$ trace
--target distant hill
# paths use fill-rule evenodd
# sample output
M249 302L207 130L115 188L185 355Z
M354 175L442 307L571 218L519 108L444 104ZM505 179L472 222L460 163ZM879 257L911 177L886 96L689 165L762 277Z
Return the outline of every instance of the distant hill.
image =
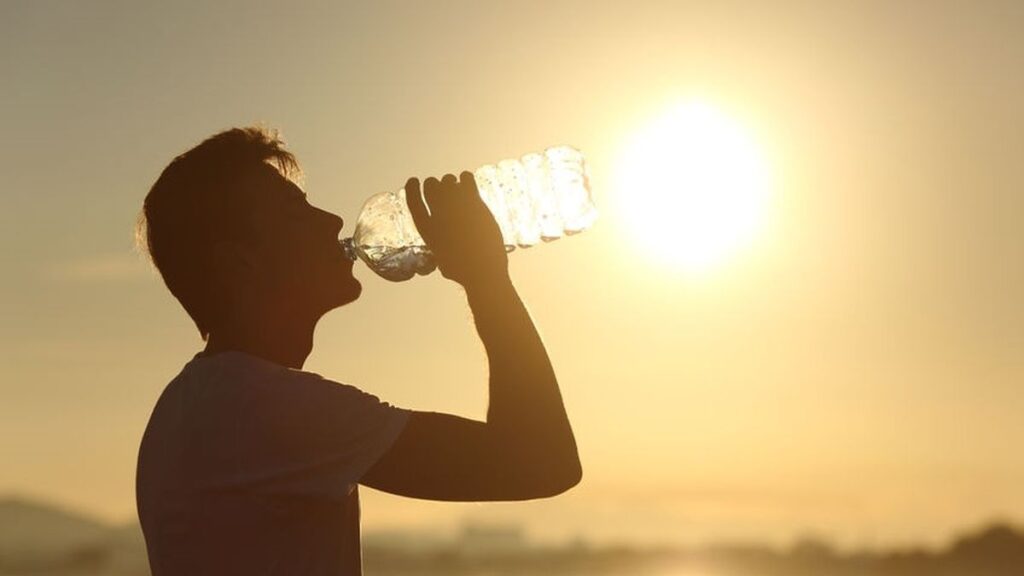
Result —
M1007 574L1024 574L1024 533L1006 524L994 524L985 530L962 537L951 546L945 555L948 563L962 570L971 570L976 573Z
M70 511L48 504L44 504L17 497L0 497L0 554L6 556L26 554L59 554L106 541L114 528L83 514Z
M142 533L137 523L115 526L51 504L46 504L19 497L2 497L0 501L0 576L11 574L44 574L54 576L76 576L83 574L98 576L147 576L149 572Z

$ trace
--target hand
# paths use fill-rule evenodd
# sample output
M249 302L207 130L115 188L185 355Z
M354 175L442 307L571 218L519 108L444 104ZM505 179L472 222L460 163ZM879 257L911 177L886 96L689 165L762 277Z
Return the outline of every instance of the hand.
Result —
M442 276L469 288L507 278L507 257L500 229L493 216L480 196L472 173L464 170L461 174L461 182L457 182L454 175L446 174L440 181L432 177L425 179L422 197L418 179L410 177L405 186L407 203L417 229L432 253Z

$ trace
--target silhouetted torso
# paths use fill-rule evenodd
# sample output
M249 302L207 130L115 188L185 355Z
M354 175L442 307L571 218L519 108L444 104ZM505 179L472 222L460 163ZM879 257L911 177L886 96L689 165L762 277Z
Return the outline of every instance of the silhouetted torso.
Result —
M153 411L140 447L136 486L138 510L154 576L256 574L347 576L361 574L358 481L398 436L410 414L358 389L324 379L316 374L290 369L244 353L234 351L195 357L165 389Z

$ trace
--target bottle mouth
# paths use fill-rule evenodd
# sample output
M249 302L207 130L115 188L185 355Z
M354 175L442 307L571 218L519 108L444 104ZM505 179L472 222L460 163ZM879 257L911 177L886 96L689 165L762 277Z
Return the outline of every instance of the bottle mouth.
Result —
M353 238L349 237L350 238L338 239L343 251L346 258L352 261L358 260L358 253L355 247Z

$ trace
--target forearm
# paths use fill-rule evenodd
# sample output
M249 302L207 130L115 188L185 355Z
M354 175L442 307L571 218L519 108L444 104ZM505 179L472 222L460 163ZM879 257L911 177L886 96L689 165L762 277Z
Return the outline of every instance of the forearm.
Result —
M563 403L554 371L542 341L525 306L508 277L466 289L478 333L486 350L490 369L489 390L490 394L487 423L503 436L519 441L534 454L543 454L561 464L578 466L576 445Z

